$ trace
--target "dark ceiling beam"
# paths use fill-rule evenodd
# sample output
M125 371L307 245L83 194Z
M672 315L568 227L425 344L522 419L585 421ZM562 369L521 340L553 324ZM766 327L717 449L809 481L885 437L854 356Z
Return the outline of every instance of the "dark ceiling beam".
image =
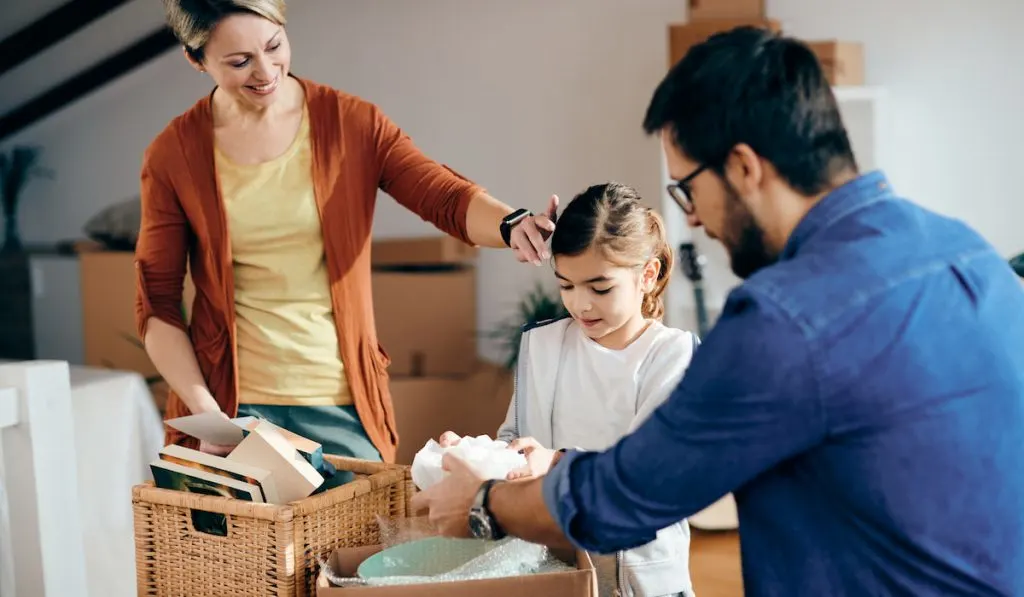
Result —
M26 102L0 118L0 141L42 119L165 52L179 44L168 27L162 27L137 42L34 98Z
M71 0L6 38L0 42L0 75L22 63L114 9L131 0ZM14 0L22 2L29 2L32 0Z

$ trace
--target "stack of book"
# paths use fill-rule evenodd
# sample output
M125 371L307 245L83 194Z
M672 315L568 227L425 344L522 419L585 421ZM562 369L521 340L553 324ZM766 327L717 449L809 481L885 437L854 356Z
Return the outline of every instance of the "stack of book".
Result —
M156 487L233 498L257 503L286 504L309 496L324 483L324 473L334 472L324 460L321 445L261 419L250 417L227 419L216 412L171 419L165 423L172 427L209 444L235 446L227 456L217 456L176 445L165 446L155 461L150 464Z

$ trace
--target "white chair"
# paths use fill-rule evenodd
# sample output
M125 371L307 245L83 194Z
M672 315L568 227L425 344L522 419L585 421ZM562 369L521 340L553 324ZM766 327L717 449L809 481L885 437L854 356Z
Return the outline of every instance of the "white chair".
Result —
M29 361L0 365L0 486L0 597L87 597L86 564L79 508L77 470L75 457L69 368L67 362Z

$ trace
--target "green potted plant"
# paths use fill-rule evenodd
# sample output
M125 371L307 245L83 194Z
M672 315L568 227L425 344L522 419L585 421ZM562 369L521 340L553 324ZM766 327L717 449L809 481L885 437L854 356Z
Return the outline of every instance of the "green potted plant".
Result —
M53 172L38 165L41 149L33 146L15 146L9 151L0 154L0 201L2 208L5 232L3 252L16 252L22 249L17 220L17 209L25 186L34 177L53 178Z
M524 325L568 315L559 296L551 294L538 282L534 289L527 293L518 304L516 314L508 318L486 335L497 341L506 355L505 367L512 371L516 366L522 333Z

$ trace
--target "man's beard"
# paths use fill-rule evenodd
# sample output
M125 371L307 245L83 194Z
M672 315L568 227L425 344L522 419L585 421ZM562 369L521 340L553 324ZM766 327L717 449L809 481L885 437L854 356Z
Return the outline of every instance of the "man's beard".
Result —
M753 216L740 199L734 188L726 182L726 219L728 232L721 238L730 256L730 263L733 273L741 279L746 279L761 269L776 262L778 256L766 246L763 229L758 225Z

